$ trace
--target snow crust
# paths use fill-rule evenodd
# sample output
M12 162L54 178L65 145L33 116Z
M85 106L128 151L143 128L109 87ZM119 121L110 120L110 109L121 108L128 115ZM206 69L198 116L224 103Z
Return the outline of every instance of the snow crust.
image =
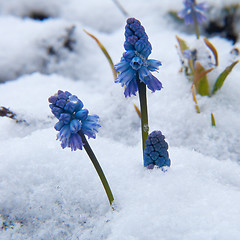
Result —
M0 231L0 239L19 240L31 239L132 240L203 240L238 240L240 233L239 225L240 201L240 136L239 113L240 65L236 65L221 89L213 98L197 96L201 114L196 114L191 92L191 84L179 71L181 66L175 45L177 35L194 45L195 37L180 32L174 23L166 15L168 11L182 9L182 1L119 1L131 16L138 18L144 26L154 49L150 57L162 61L162 66L155 76L163 83L163 89L153 94L148 91L148 103L150 131L161 130L169 145L169 153L172 163L171 167L165 173L156 168L152 171L144 169L142 160L140 120L134 109L133 104L139 106L138 97L125 99L121 86L115 83L107 61L95 42L83 32L83 28L94 34L104 44L115 64L119 61L123 50L125 17L112 1L99 1L95 0L83 1L50 0L46 1L12 0L0 0L0 105L8 108L26 121L17 124L14 120L0 117L0 226L7 226ZM84 151L72 152L68 149L62 150L56 138L56 132L53 128L56 121L52 116L46 100L59 89L69 91L79 97L92 114L96 114L100 116L102 126L96 140L89 140L109 182L115 198L114 211L109 207L106 195L92 164ZM222 71L231 60L230 52L233 47L229 41L218 36L210 39L219 52L219 65L212 77ZM43 12L51 17L43 21L37 21L30 18L32 12ZM226 5L231 1L213 1L209 3L217 6ZM215 116L217 127L211 127L211 112Z

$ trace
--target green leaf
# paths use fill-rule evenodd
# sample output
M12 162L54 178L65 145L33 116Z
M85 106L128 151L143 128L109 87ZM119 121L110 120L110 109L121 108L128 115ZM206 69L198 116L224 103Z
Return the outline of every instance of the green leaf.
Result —
M215 60L215 65L218 66L218 62L219 64L218 59L218 53L216 49L212 43L206 38L204 36L204 41L207 46L212 52L214 56Z
M134 107L140 119L141 119L141 113L138 107L134 104Z
M108 61L112 70L114 78L115 80L117 77L117 71L115 70L113 62L109 54L106 49L100 41L92 34L88 32L84 29L82 30L88 35L95 40L99 47L101 49Z
M177 40L179 44L181 52L183 55L183 51L189 49L189 48L184 40L179 37L176 35Z
M215 118L212 112L211 115L211 122L212 126L216 127L214 126L216 126Z
M195 103L195 108L198 114L199 112L200 114L200 111L196 96L195 90L195 86L193 83L192 88L192 93L193 99Z
M188 62L188 67L184 66L183 65L185 75L186 75L191 82L192 78L191 76L194 74L194 61L193 59L189 59ZM181 53L184 59L184 51L188 49L189 49L189 48L186 42L182 39L176 35L177 40L180 48Z
M214 94L222 87L225 80L234 67L239 61L240 60L237 60L227 67L226 68L218 77L215 83L212 91L212 95Z
M196 88L197 93L203 96L209 96L209 85L208 80L206 74L213 70L213 68L206 70L204 68L199 62L196 62L196 65L194 75L194 84Z
M183 23L184 21L184 20L178 17L178 13L175 11L169 11L168 14L176 21L180 23Z

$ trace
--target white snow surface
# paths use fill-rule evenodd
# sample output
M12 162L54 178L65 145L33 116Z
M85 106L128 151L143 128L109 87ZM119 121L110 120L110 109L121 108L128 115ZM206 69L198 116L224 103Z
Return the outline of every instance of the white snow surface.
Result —
M0 240L62 240L98 240L102 239L113 240L238 240L240 235L239 221L240 215L240 127L239 123L240 109L240 83L239 79L240 65L236 65L220 91L213 97L197 97L201 113L197 115L191 93L191 84L179 70L181 66L175 45L177 35L194 45L195 36L181 33L173 22L166 15L169 10L179 11L183 6L181 1L130 0L119 0L129 14L140 20L145 28L153 48L151 57L162 62L159 72L154 74L163 84L163 89L159 92L151 93L148 89L148 103L150 131L161 130L169 145L169 153L172 165L166 173L158 169L148 170L143 167L141 141L140 120L134 109L133 104L139 105L138 96L124 99L123 89L119 84L115 84L109 64L94 40L84 33L83 28L94 34L104 44L115 64L119 61L123 50L125 17L112 1L42 0L0 0L0 105L8 108L17 114L18 119L26 121L18 123L6 117L0 118L0 227ZM48 106L48 98L59 89L69 91L79 97L91 114L96 114L100 116L102 126L95 140L90 139L89 143L97 156L111 187L115 199L113 210L109 205L106 195L96 172L85 151L72 152L68 149L63 150L56 138L56 132L53 127L56 122L52 115ZM233 47L229 41L218 36L210 39L219 52L219 66L212 75L219 73L231 62L230 52ZM43 12L51 17L44 21L37 21L30 18L32 12ZM220 6L239 1L210 0L210 4ZM211 112L216 118L216 127L211 127ZM70 45L65 42L70 39Z

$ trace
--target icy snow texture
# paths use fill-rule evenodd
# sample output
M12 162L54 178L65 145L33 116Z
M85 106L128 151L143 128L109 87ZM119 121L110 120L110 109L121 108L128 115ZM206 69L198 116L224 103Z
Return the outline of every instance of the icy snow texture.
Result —
M64 239L150 240L160 239L167 240L213 240L239 239L240 185L240 155L239 94L240 84L239 79L240 65L236 66L219 92L212 98L197 96L201 113L196 115L191 93L191 85L179 71L180 64L176 49L176 34L193 44L195 37L179 33L165 17L166 12L171 9L179 10L183 7L181 1L120 1L131 15L141 20L148 34L154 50L151 57L161 60L163 65L156 76L163 84L163 91L154 94L148 93L148 102L150 131L161 130L169 144L169 154L172 161L171 168L165 173L157 170L149 171L143 168L141 145L140 121L133 107L133 103L138 104L138 98L124 99L123 89L114 83L110 67L95 42L81 30L84 28L96 35L108 50L115 64L120 59L123 49L125 18L111 1L62 1L0 0L0 34L0 76L0 80L13 80L0 84L0 105L8 107L17 114L20 119L25 119L26 123L16 124L12 119L0 118L0 225L5 224L10 225L7 229L0 232L0 239L22 240L29 239ZM96 139L89 142L97 156L109 182L115 198L115 211L111 210L101 183L92 165L84 151L73 152L61 149L56 139L56 134L53 127L56 120L51 117L47 99L59 89L67 90L80 97L90 110L100 116L102 128ZM231 44L225 40L216 37L210 40L219 51L219 67L214 74L221 71L230 61ZM45 11L53 17L43 22L20 18L29 14L31 9ZM68 31L73 25L76 26L71 37L75 40L72 51L63 47ZM210 112L215 114L217 128L212 128L210 122ZM48 56L47 51L49 46L54 46L58 54ZM224 1L212 1L211 3L221 5Z

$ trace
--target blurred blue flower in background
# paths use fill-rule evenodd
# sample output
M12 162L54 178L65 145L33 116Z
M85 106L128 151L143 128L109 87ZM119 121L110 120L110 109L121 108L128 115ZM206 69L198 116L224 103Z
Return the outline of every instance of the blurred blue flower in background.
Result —
M59 121L55 124L54 128L58 131L57 137L61 142L62 148L70 147L72 151L76 151L78 149L82 150L83 143L80 135L79 134L80 132L85 135L86 135L90 138L96 138L96 134L100 126L99 121L99 117L96 115L89 115L87 109L83 109L83 105L82 101L77 98L78 97L66 91L64 92L59 90L56 95L50 97L48 100L50 102L50 106L51 110L54 115Z
M154 168L155 165L161 168L165 166L169 167L171 164L171 162L169 158L168 149L168 145L166 141L165 140L164 141L165 137L161 132L162 131L153 131L148 137L145 143L146 146L144 150L144 166L150 169Z
M193 24L194 24L194 19L196 19L197 23L201 24L202 22L206 20L205 12L208 8L208 4L205 2L203 2L198 4L197 5L196 0L185 0L183 3L185 7L184 9L178 12L178 16L183 19L184 19L186 25Z
M196 18L197 22L200 24L204 21L206 20L206 16L204 14L207 9L208 9L208 5L206 2L198 3L197 5L196 0L185 0L183 3L185 7L184 9L178 12L178 16L183 19L184 19L186 25L193 24L194 24L194 18Z
M162 85L160 81L150 73L153 71L157 71L161 65L161 61L150 59L148 61L148 56L151 54L152 48L147 35L144 28L138 20L134 18L130 18L127 20L127 24L125 28L125 36L126 40L124 44L125 52L124 52L120 62L113 67L119 72L118 77L115 81L117 83L121 83L122 86L126 86L124 93L125 97L135 95L138 90L138 86L137 81L144 82L151 91L154 92L161 89Z

